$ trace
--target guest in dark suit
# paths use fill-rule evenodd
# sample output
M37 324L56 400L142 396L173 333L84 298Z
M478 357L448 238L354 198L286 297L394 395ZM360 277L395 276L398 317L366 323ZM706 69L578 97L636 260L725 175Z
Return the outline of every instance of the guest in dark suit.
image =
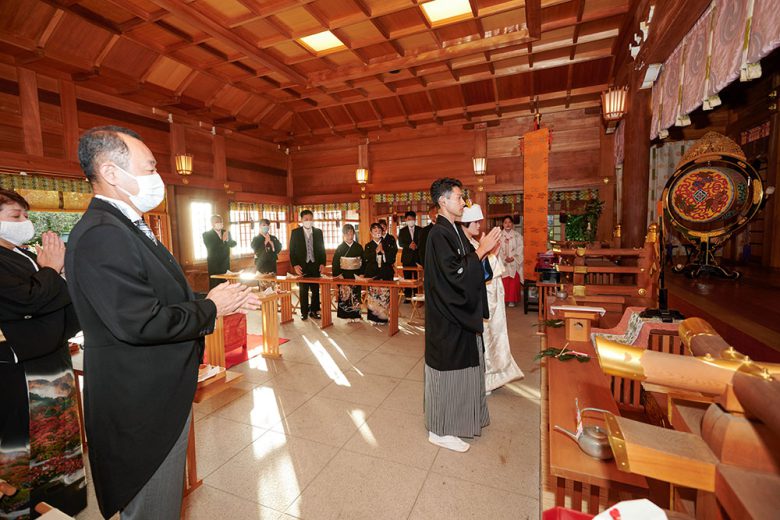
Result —
M135 132L119 126L92 128L79 141L79 160L96 196L70 235L65 261L69 291L85 335L85 418L93 480L101 512L106 519L120 510L122 520L151 519L179 520L180 515L186 452L191 411L204 344L203 337L213 331L216 317L260 306L250 287L225 283L210 291L204 300L196 300L178 263L144 222L142 215L164 200L164 183L157 172L154 155Z
M429 207L428 214L430 223L421 229L419 248L419 256L420 264L424 266L425 258L426 255L425 250L429 233L435 224L438 214L438 207L434 203Z
M383 243L383 247L387 255L393 259L392 263L394 263L397 257L398 249L398 243L396 237L389 233L388 223L386 219L381 219L376 222L380 225L382 230L381 237Z
M236 243L231 237L230 233L225 229L222 217L214 214L211 218L212 229L203 233L202 238L207 250L207 265L209 277L209 288L212 289L224 281L217 279L212 279L211 275L225 274L230 268L230 248L235 247Z
M278 255L282 249L282 245L278 238L270 233L270 221L267 219L260 219L260 233L251 241L251 246L255 253L255 264L258 273L265 274L277 274L277 265Z
M27 214L29 205L18 193L0 189L0 448L2 455L0 478L18 489L16 495L0 497L0 518L28 518L34 506L43 500L73 517L86 506L86 477L82 456L75 380L67 340L80 329L64 280L60 275L64 264L65 245L55 233L43 233L37 256L22 247L34 237L35 229Z
M307 209L303 209L300 214L301 223L302 227L297 228L292 231L290 239L290 261L296 274L307 277L313 277L318 278L324 271L326 260L326 255L322 230L313 227L313 213ZM302 320L306 320L310 316L316 319L320 319L320 299L319 284L299 283L299 295ZM311 304L309 300L309 292L311 292Z
M399 245L403 250L401 256L401 262L404 267L415 267L420 264L419 253L419 248L421 229L416 224L416 213L413 211L406 211L405 216L406 226L399 231L398 241ZM403 270L404 279L417 279L417 272L412 270ZM413 289L405 289L405 294L407 302L415 292Z

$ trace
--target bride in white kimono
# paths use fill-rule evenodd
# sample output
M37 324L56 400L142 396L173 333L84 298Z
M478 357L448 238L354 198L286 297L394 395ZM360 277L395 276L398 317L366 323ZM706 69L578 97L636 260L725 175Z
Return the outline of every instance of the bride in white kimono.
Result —
M523 378L524 375L511 355L507 329L506 312L504 301L504 287L502 282L503 264L494 252L488 255L490 266L493 272L493 278L486 282L487 297L490 317L485 324L483 335L483 341L485 349L485 384L487 393L517 379ZM466 235L473 244L478 244L477 239L480 233L480 225L484 217L478 203L464 209L461 219L461 225Z

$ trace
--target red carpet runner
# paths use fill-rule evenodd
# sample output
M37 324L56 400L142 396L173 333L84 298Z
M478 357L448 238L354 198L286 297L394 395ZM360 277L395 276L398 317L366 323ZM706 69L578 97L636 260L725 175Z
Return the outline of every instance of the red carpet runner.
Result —
M262 354L262 347L263 339L261 335L257 335L247 334L247 348L237 348L227 352L225 356L226 364L227 368L230 368ZM279 338L279 344L282 345L290 340L289 339L283 338Z

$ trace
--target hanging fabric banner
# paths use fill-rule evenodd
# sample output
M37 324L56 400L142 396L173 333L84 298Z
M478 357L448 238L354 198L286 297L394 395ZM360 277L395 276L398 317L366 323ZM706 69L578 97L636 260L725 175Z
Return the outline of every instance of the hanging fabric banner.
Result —
M544 128L524 134L524 166L524 207L523 212L524 222L523 226L524 242L524 270L525 280L536 280L537 276L535 272L537 253L544 253L547 249L548 233L547 223L548 209L548 177L549 155L549 128Z

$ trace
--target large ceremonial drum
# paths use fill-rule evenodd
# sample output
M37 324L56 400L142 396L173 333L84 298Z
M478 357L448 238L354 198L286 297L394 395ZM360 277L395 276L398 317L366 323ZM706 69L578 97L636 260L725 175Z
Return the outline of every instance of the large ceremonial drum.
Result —
M726 153L709 153L680 164L665 186L662 198L666 215L674 228L690 238L702 241L722 241L751 220L760 209L763 199L764 191L760 175L741 157Z

